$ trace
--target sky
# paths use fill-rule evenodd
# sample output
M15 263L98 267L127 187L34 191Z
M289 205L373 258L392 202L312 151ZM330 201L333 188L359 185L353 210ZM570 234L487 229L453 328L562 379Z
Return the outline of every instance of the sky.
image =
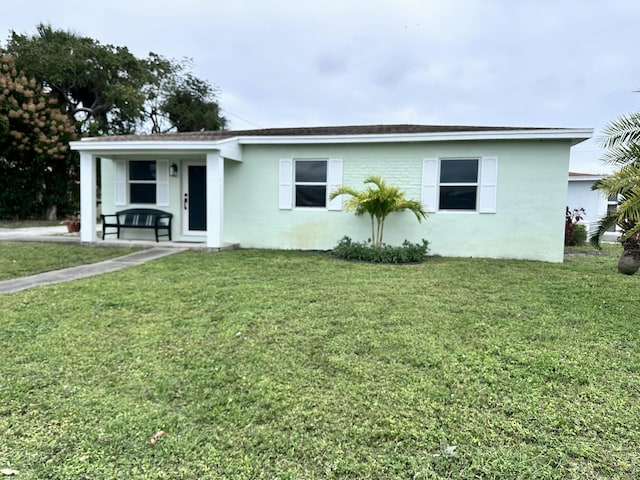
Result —
M169 58L192 58L194 74L218 88L218 100L231 129L335 125L388 124L423 124L593 128L595 139L572 148L571 170L588 173L607 173L611 168L601 161L600 139L604 126L623 115L640 111L640 59L636 31L640 20L640 0L388 0L60 0L20 0L0 14L0 40L3 45L11 31L32 35L40 22L109 44L128 47L138 58L154 52Z

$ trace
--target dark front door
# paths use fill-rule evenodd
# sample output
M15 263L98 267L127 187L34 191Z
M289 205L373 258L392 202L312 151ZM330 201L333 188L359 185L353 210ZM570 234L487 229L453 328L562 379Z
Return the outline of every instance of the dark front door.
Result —
M184 203L187 210L187 232L193 232L206 231L206 218L207 214L206 207L206 165L188 165L188 169L187 188L184 194L185 196Z

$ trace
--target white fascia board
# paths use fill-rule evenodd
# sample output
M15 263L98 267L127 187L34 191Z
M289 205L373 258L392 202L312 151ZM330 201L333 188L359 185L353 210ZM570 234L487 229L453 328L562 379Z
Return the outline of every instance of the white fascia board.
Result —
M220 153L223 158L237 161L242 162L242 149L238 142L237 138L232 138L216 142L217 147Z
M542 129L538 130L510 130L395 134L362 135L314 135L292 136L241 136L215 141L189 141L181 140L161 141L143 140L103 141L93 138L70 142L70 149L97 155L103 154L122 155L133 154L192 153L205 153L213 151L220 151L223 157L241 161L242 157L241 145L326 144L390 143L459 141L514 140L571 140L572 146L592 137L594 129Z
M199 153L204 154L214 151L219 151L224 158L228 158L242 162L242 154L241 149L235 138L216 142L208 141L117 141L83 140L70 142L70 148L77 151L84 152L96 155L124 155L145 154L149 155L173 153L175 154L186 153L190 154Z
M606 175L600 175L595 174L591 175L570 175L568 178L569 182L584 182L589 181L591 182L603 179Z
M486 140L550 140L565 139L572 140L572 146L592 137L594 129L547 129L545 130L519 130L497 131L467 132L449 132L402 134L356 135L327 135L321 136L317 135L297 136L241 136L237 138L239 145L250 144L325 144L348 143L384 143L459 141Z
M151 151L161 151L165 152L170 151L207 152L218 149L215 142L205 142L201 141L197 142L183 141L137 141L133 140L127 141L104 141L94 140L92 141L78 141L70 142L70 148L73 150L95 153L111 152L116 153L130 152L147 153Z

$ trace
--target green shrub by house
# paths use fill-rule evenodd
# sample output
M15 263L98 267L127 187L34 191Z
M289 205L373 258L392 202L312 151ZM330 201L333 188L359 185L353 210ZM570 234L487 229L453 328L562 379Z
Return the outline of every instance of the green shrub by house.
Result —
M371 244L364 242L354 242L350 237L346 236L341 239L333 250L333 254L338 257L343 259L378 263L388 263L397 264L422 262L426 257L428 249L428 241L423 239L421 243L411 243L406 239L401 246L393 246L384 244L379 247L375 247Z

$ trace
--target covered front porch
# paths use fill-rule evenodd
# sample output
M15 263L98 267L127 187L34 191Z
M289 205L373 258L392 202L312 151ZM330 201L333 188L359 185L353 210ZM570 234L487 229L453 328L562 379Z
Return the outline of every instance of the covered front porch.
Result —
M225 162L241 162L241 150L235 142L169 141L118 141L93 138L71 143L71 148L80 152L80 206L81 224L80 239L82 243L113 242L147 242L151 239L144 230L122 229L127 233L117 240L115 234L102 240L95 226L101 224L97 206L100 199L101 214L111 214L130 208L152 208L172 214L172 242L161 241L162 246L168 243L180 246L201 244L204 248L217 249L229 248L224 241L224 216ZM99 177L101 190L99 199L98 186Z

